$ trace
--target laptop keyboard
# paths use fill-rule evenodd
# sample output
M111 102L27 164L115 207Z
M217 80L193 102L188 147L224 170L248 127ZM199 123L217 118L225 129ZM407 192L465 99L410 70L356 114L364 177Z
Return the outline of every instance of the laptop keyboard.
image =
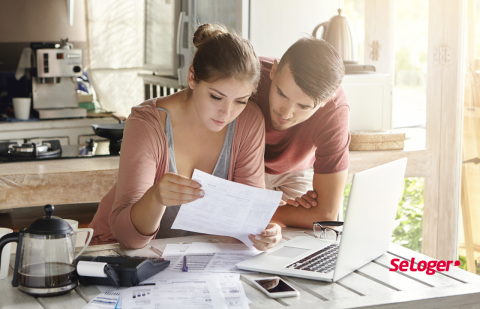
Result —
M327 273L333 270L335 267L338 251L338 245L332 244L317 251L312 254L289 265L285 267L288 268L297 269L301 270L317 272L322 273Z

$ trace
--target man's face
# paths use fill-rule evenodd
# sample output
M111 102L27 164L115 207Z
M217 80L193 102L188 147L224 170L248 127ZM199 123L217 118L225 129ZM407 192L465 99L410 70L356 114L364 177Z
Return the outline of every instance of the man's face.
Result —
M318 104L314 108L314 100L302 91L300 87L295 82L288 64L282 67L281 71L277 72L278 64L276 60L275 60L270 73L270 78L272 81L269 96L270 122L273 128L280 131L285 130L308 119L319 109L322 104Z

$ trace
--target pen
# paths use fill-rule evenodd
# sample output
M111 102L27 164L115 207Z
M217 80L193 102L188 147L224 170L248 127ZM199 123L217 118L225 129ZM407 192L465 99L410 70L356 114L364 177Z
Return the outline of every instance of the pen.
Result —
M188 272L187 259L186 254L183 259L183 264L182 271L184 272Z

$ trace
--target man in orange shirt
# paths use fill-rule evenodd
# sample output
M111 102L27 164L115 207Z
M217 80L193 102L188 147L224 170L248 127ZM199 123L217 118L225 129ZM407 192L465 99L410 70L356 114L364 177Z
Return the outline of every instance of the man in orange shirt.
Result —
M349 107L345 93L340 85L344 74L343 61L331 45L324 41L312 38L302 38L292 45L280 60L274 58L260 57L262 64L261 79L255 96L251 98L261 109L265 118L266 134L265 165L267 189L279 190L283 192L283 200L286 204L277 210L272 220L284 226L292 226L312 229L312 223L318 221L335 221L342 203L343 193L346 180L349 162L348 148L350 140L348 125Z

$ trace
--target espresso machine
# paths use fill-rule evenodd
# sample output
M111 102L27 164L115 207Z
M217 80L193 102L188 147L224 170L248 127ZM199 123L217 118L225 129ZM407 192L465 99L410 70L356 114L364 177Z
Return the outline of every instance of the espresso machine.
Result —
M78 118L86 117L86 109L78 107L77 89L78 89L77 77L83 74L82 49L74 49L72 44L67 40L62 40L62 44L44 43L31 43L32 55L32 68L31 75L32 87L33 107L39 114L39 119Z

